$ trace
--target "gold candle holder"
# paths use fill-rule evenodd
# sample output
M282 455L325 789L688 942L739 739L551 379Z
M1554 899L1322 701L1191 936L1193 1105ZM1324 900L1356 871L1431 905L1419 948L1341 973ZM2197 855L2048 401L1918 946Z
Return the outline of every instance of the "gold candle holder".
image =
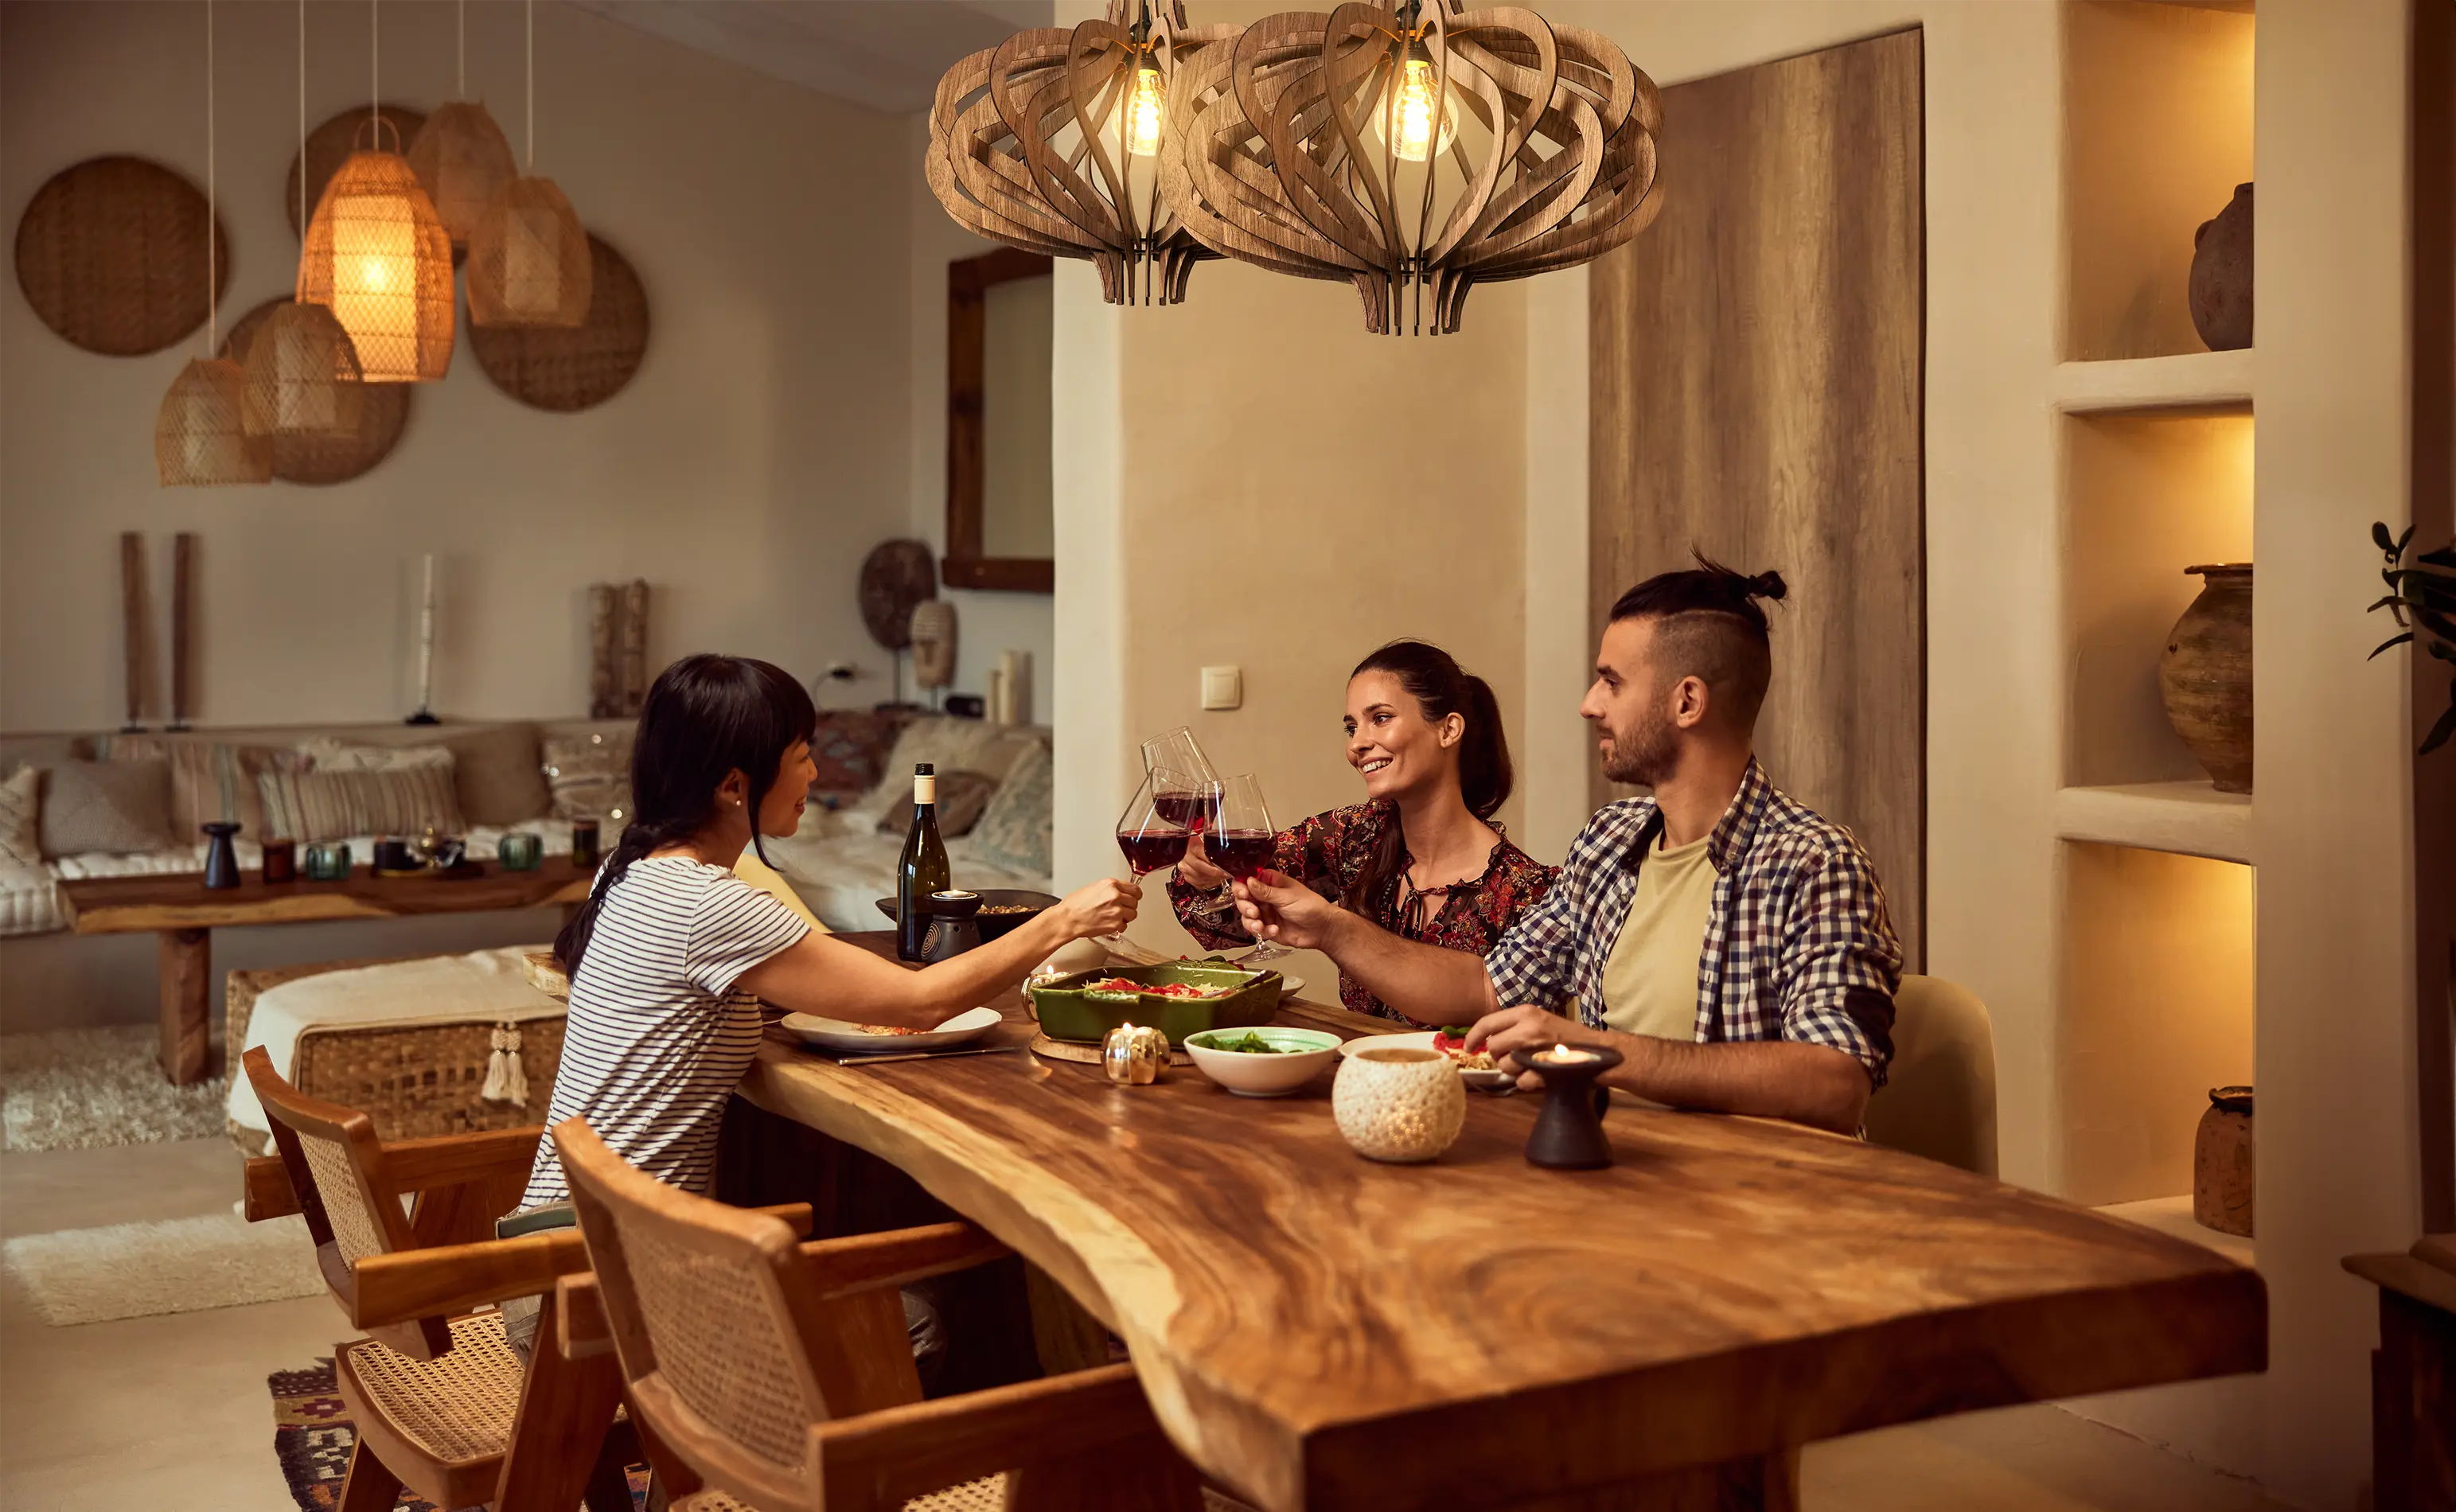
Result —
M1109 1081L1121 1085L1149 1085L1163 1076L1170 1060L1170 1046L1166 1035L1156 1028L1127 1023L1110 1031L1103 1039L1102 1065Z

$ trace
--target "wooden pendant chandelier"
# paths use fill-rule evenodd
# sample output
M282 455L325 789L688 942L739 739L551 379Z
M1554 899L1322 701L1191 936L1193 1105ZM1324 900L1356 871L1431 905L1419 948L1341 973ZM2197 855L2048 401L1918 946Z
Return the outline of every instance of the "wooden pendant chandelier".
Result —
M1110 0L1107 15L1073 29L1033 29L962 60L940 80L931 114L926 179L953 219L974 233L1041 255L1089 259L1099 271L1107 303L1179 303L1194 263L1218 254L1186 233L1160 192L1167 106L1190 59L1223 49L1238 33L1233 25L1197 30L1186 24L1182 0Z
M1453 0L1404 0L1273 16L1186 60L1171 84L1161 185L1177 227L1212 251L1294 276L1352 281L1361 295L1368 332L1454 332L1473 283L1523 277L1587 261L1628 240L1652 220L1661 104L1654 84L1600 33L1548 24L1524 7L1467 11Z

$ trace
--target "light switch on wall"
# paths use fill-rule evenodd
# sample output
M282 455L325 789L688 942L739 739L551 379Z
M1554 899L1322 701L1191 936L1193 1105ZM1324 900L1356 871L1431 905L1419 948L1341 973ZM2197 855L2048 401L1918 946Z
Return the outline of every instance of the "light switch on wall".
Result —
M1201 668L1201 707L1205 710L1234 710L1241 706L1241 671L1238 665L1205 666Z

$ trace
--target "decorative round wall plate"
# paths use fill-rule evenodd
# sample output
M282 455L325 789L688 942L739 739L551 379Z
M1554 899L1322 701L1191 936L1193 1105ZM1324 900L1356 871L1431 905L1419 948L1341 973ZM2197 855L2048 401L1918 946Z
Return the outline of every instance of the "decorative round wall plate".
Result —
M73 345L104 356L140 356L174 346L203 325L208 318L209 210L206 194L183 175L162 165L132 155L89 158L58 173L35 193L22 215L15 242L16 276L30 304L46 325ZM230 270L227 237L215 223L211 256L221 289L226 291Z
M363 384L359 421L356 431L340 434L283 434L274 437L273 477L296 484L319 486L343 482L363 475L391 453L404 432L415 384L398 382ZM277 297L256 306L231 327L220 353L245 365L253 338L276 309L292 301Z
M934 560L927 543L911 540L890 540L872 549L860 569L857 597L864 623L877 644L895 651L910 645L912 611L919 603L935 598L937 583Z
M373 107L399 133L396 139L392 131L367 132L372 108L361 105L337 113L310 132L304 148L310 176L306 196L307 214L311 216L332 176L353 151L381 146L398 152L415 140L426 118L422 112L399 105L385 104ZM299 155L294 153L285 176L283 195L284 211L295 235L304 231L299 216Z
M590 235L591 294L586 318L578 328L482 326L466 321L467 337L480 365L498 388L520 402L547 411L575 412L604 402L626 385L643 361L650 329L645 289L628 262L598 236Z

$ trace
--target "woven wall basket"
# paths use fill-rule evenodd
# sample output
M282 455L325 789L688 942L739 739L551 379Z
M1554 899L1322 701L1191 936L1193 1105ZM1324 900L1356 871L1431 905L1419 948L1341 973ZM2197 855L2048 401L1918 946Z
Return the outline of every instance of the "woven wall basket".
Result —
M311 175L305 199L311 216L334 173L349 156L370 114L369 107L359 106L338 113L309 133L304 153ZM398 144L414 142L427 118L423 112L407 107L386 104L376 108L399 133ZM299 156L294 153L285 176L283 206L295 235L302 231L299 215ZM389 143L394 139L388 131L380 138Z
M585 322L576 329L471 326L467 337L481 368L500 389L521 402L547 411L571 412L600 404L625 386L641 364L649 337L649 316L644 289L628 262L593 234L588 239L592 261L591 296Z
M274 436L273 478L301 485L327 485L350 480L367 472L391 453L404 432L416 384L378 383L361 387L358 421L355 431L341 434L289 434ZM245 364L253 339L276 308L292 301L276 298L254 307L232 327L223 344L222 354Z
M208 204L205 194L182 175L154 162L113 154L86 160L56 174L35 193L22 215L15 245L16 275L29 302L45 324L72 344L104 356L139 356L176 345L208 319ZM230 268L227 238L215 224L214 257L221 288L227 289Z

